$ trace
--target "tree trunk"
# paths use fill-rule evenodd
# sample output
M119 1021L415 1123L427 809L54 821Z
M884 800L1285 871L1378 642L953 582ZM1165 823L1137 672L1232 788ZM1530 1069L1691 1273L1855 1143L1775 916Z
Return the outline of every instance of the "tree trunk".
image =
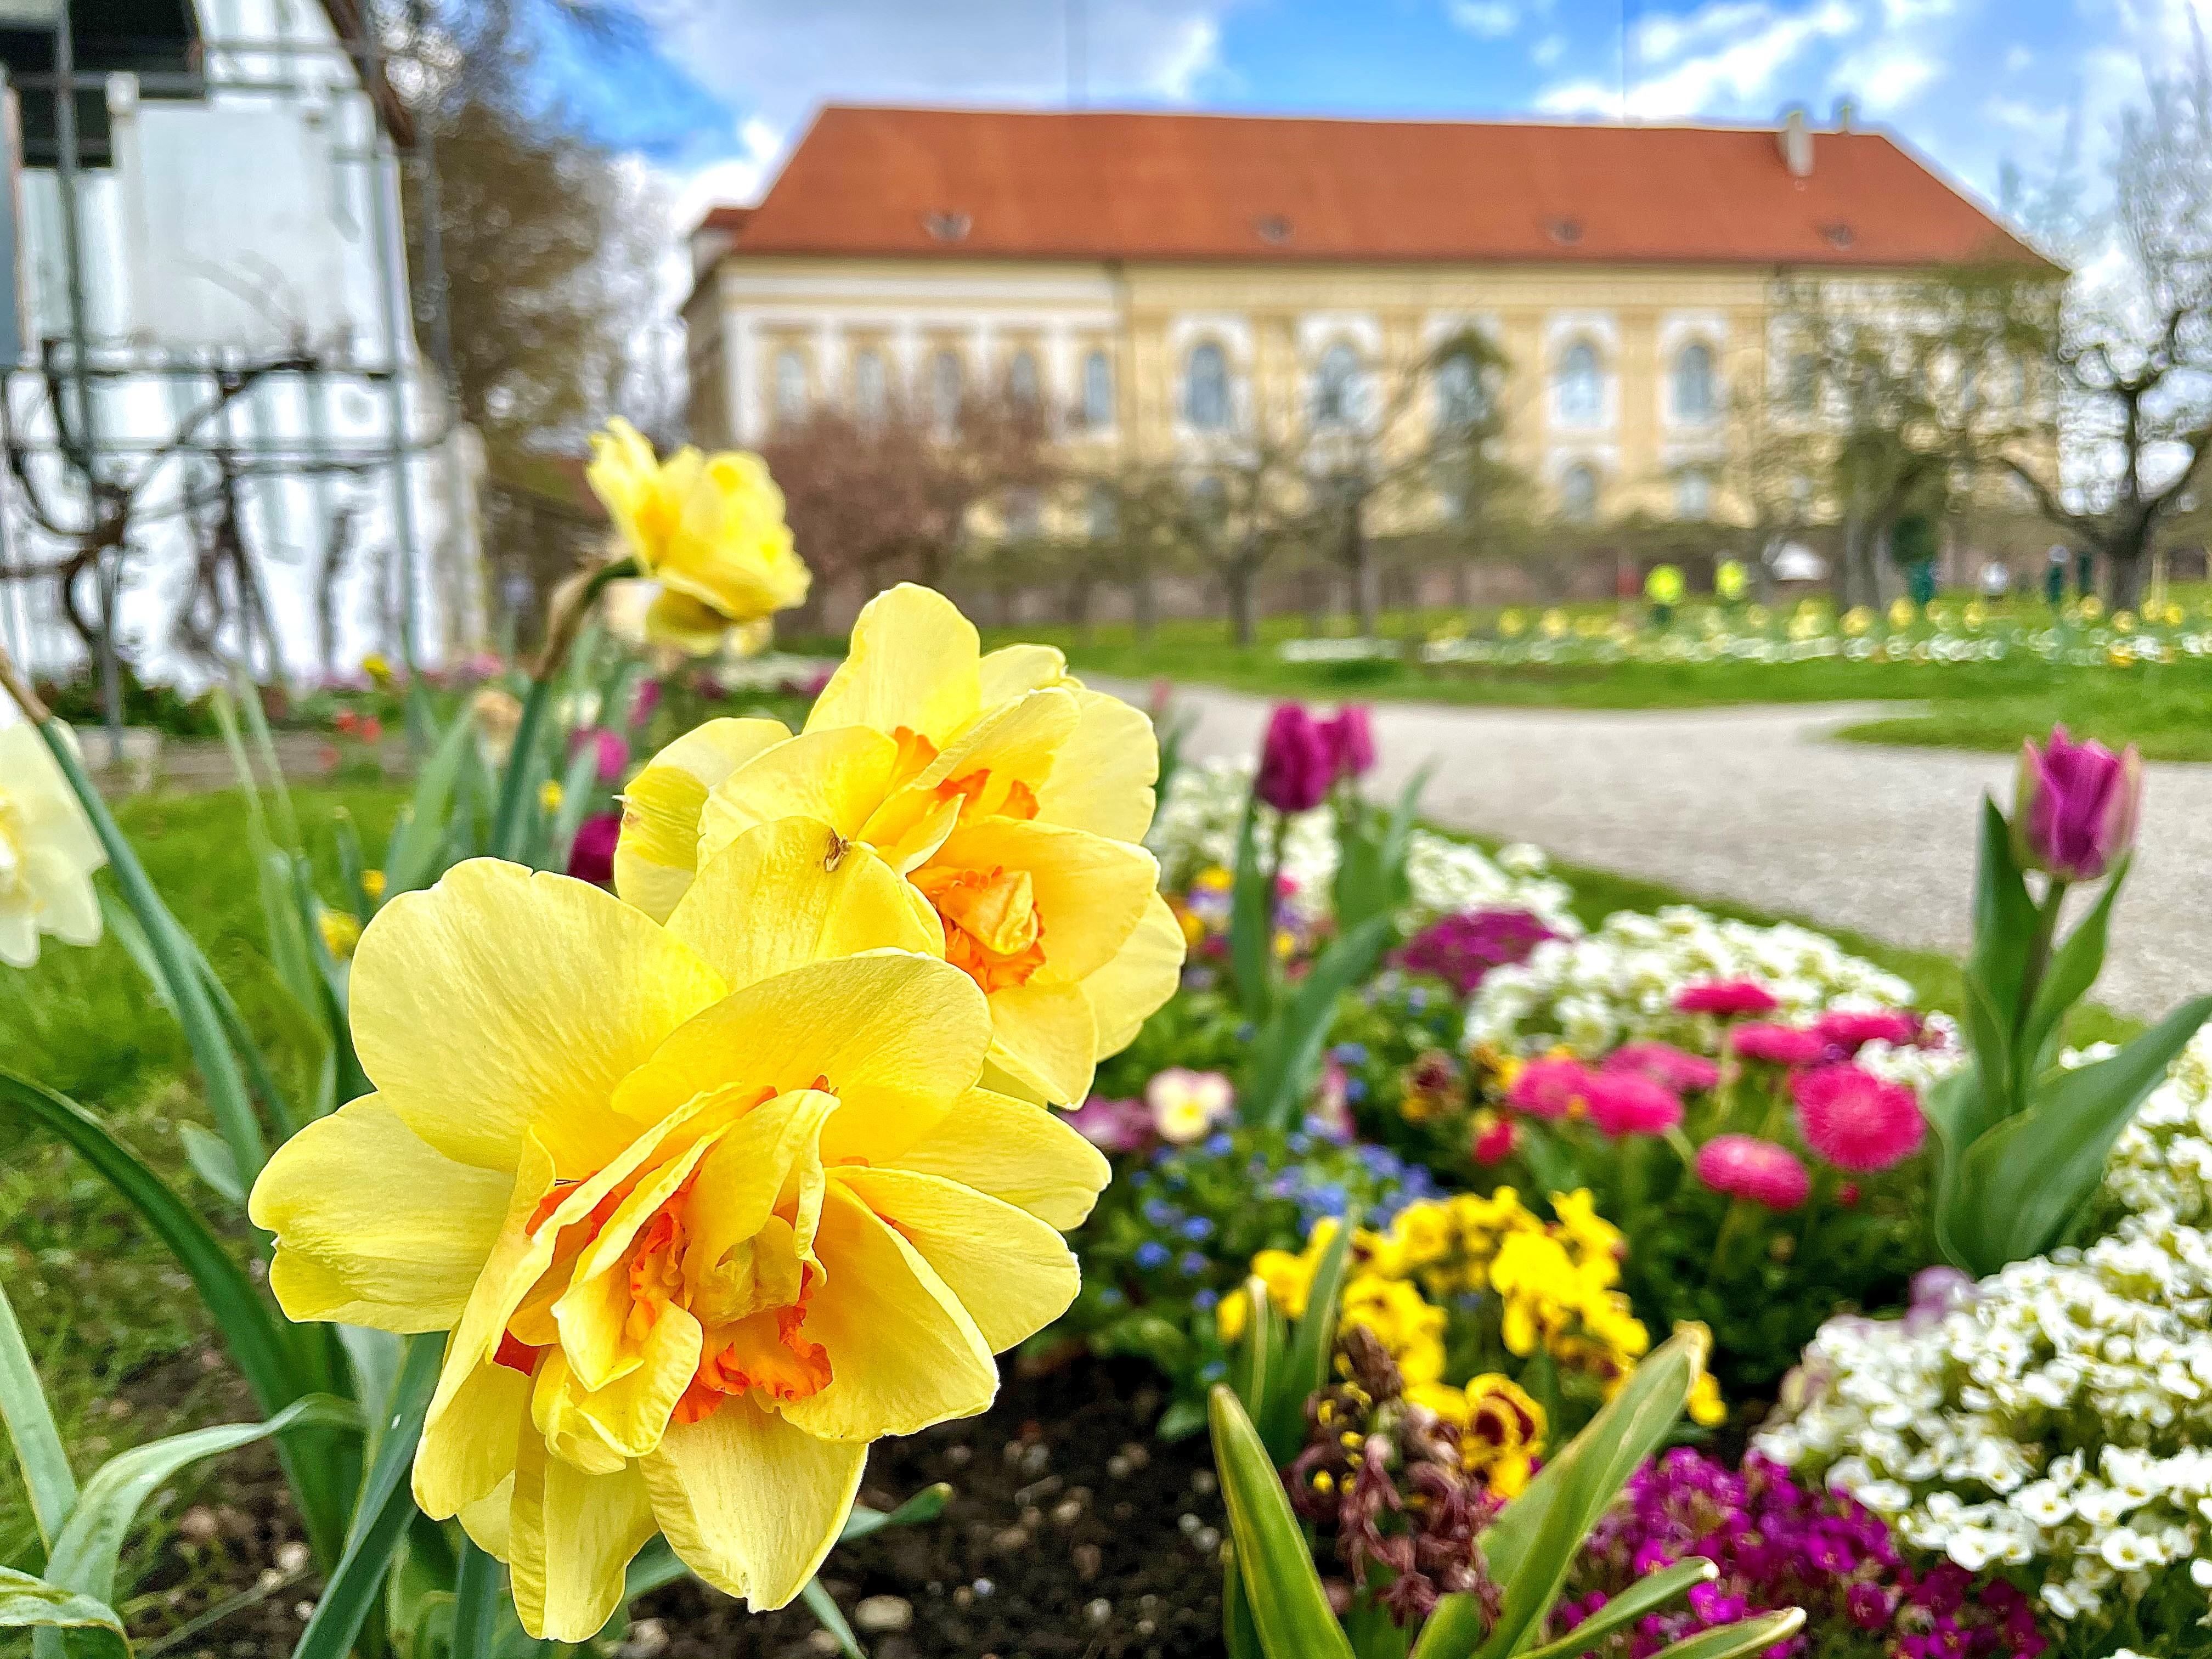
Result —
M1088 568L1084 568L1073 578L1068 592L1068 621L1073 625L1079 642L1087 646L1091 641L1093 577Z
M1230 564L1224 574L1232 642L1238 647L1249 647L1256 639L1255 593L1256 566L1241 556Z
M1377 634L1379 603L1379 573L1374 559L1371 544L1364 533L1364 514L1358 501L1346 506L1343 555L1352 576L1357 631L1361 638L1373 639Z
M2106 580L2107 608L2111 611L2139 611L2146 560L2144 538L2137 538L2124 549L2116 546L2106 549Z
M1158 620L1158 597L1153 572L1148 562L1139 565L1132 586L1132 602L1133 629L1138 642L1149 644L1155 636Z

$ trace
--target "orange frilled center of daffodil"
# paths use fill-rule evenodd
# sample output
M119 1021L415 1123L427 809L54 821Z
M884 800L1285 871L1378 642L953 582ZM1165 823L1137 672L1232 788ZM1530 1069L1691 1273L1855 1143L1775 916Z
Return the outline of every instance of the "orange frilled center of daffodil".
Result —
M830 1382L833 1372L825 1350L803 1335L805 1304L812 1288L812 1268L799 1264L797 1301L785 1306L762 1308L721 1325L710 1325L693 1378L674 1407L673 1421L688 1425L710 1415L726 1397L756 1389L772 1401L808 1398ZM625 1337L641 1343L670 1305L683 1306L693 1313L685 1269L692 1180L688 1179L638 1228L627 1263L630 1306L623 1324ZM556 1250L556 1264L586 1249L637 1182L635 1177L611 1191L587 1216L562 1228ZM501 1364L530 1375L543 1349L524 1342L511 1328L503 1334L495 1359ZM578 1182L561 1180L541 1199L527 1228L534 1235Z
M909 878L933 905L945 927L947 961L968 974L986 994L1025 984L1044 963L1043 934L1029 872L994 867L988 870L924 867Z

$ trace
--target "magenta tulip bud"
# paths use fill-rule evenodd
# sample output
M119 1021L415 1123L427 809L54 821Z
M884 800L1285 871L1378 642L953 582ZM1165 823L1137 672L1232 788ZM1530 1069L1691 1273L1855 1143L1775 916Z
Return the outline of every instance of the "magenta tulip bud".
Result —
M1364 775L1373 767L1376 755L1370 714L1367 708L1355 705L1345 707L1333 720L1322 723L1322 729L1330 738L1338 777L1354 780Z
M1261 800L1280 812L1303 812L1322 805L1336 775L1336 747L1328 732L1298 704L1279 704L1273 712L1264 742L1255 790Z
M2096 742L2072 743L2063 726L2056 726L2046 745L2024 743L2017 779L2012 832L2015 858L2024 868L2039 869L2063 881L2094 880L2106 874L2132 847L2139 813L2142 787L2140 756L2132 744L2117 755Z
M604 813L586 818L578 827L571 848L566 872L568 875L605 887L612 883L612 862L622 825L622 818L619 813Z

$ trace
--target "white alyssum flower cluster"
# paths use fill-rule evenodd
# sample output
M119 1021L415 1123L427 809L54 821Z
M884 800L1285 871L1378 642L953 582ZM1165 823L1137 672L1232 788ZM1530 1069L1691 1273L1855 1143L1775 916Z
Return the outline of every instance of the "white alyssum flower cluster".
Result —
M1972 1299L1938 1320L1832 1321L1808 1352L1794 1408L1760 1439L1769 1455L1820 1474L1891 1517L1906 1540L1973 1568L2000 1563L2040 1577L2042 1605L2067 1628L2067 1651L2101 1655L2114 1638L2155 1639L2159 1654L2212 1652L2212 1027L2191 1041L2108 1158L2101 1198L2116 1230L2094 1244L2008 1267L1976 1288ZM2100 1057L2093 1050L2063 1056L2069 1066Z
M1672 906L1654 914L1617 912L1587 937L1540 944L1525 963L1490 972L1468 1005L1467 1041L1508 1052L1537 1052L1562 1043L1581 1055L1596 1056L1626 1041L1657 1039L1711 1052L1718 1032L1711 1018L1679 1014L1674 1002L1686 986L1711 980L1749 980L1765 988L1782 1006L1775 1019L1800 1019L1834 1007L1904 1007L1912 1002L1912 988L1900 978L1850 954L1827 936L1793 925L1760 926L1720 918L1691 906ZM1943 1064L1923 1056L1894 1061L1898 1068Z
M1568 884L1552 875L1541 849L1522 843L1501 848L1494 860L1477 848L1419 829L1407 841L1407 872L1413 897L1404 921L1415 928L1441 916L1485 908L1521 909L1534 914L1556 933L1579 933ZM1146 844L1159 860L1161 884L1165 890L1182 890L1208 868L1233 869L1242 819L1255 770L1252 762L1217 760L1179 767L1164 794ZM1284 872L1292 884L1287 902L1310 925L1328 919L1339 854L1334 813L1328 805L1289 817L1282 842ZM1262 805L1255 826L1263 850L1273 847L1281 815Z

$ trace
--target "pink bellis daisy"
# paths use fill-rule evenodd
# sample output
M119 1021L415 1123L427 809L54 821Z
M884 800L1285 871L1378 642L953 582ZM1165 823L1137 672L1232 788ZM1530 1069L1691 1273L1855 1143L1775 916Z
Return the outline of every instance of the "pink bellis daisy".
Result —
M1508 1093L1508 1103L1516 1109L1542 1118L1555 1120L1566 1116L1577 1102L1586 1099L1594 1075L1578 1061L1565 1058L1545 1058L1528 1062L1520 1072Z
M1856 1172L1875 1171L1891 1167L1919 1149L1925 1133L1925 1121L1912 1089L1884 1080L1859 1066L1847 1062L1823 1066L1799 1073L1791 1083L1801 1128L1807 1144L1820 1157L1838 1168Z
M1647 1076L1637 1072L1608 1070L1590 1078L1584 1094L1589 1118L1604 1134L1616 1139L1626 1134L1661 1134L1681 1121L1683 1105L1676 1095Z
M1735 1053L1744 1058L1784 1066L1804 1066L1818 1060L1829 1050L1829 1042L1819 1031L1773 1024L1753 1023L1736 1027L1730 1039Z
M1770 1013L1780 1007L1779 1002L1760 985L1747 980L1703 981L1685 987L1676 996L1674 1006L1677 1011L1685 1013L1708 1013L1724 1018Z
M1627 1043L1613 1051L1601 1063L1604 1072L1638 1073L1664 1088L1678 1092L1703 1091L1717 1085L1720 1068L1711 1060L1687 1053L1670 1044L1655 1040Z
M1810 1191L1810 1178L1802 1163L1785 1148L1753 1135L1731 1133L1717 1136L1698 1150L1694 1168L1698 1180L1713 1190L1782 1212L1803 1204Z

